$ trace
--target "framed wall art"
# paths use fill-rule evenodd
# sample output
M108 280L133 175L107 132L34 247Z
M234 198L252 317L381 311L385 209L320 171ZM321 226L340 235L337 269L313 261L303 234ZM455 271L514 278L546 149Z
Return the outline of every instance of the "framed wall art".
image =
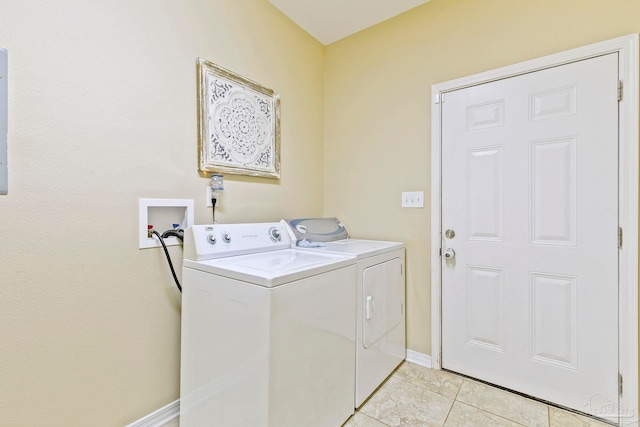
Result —
M197 61L198 87L199 171L204 174L215 172L273 178L280 179L280 104L279 95L274 91L199 57Z

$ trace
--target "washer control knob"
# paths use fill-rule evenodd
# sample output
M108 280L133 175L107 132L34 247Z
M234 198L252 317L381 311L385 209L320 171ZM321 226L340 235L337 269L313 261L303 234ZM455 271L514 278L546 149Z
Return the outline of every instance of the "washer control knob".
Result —
M214 245L216 242L216 238L215 234L208 234L207 237L207 241L212 245Z
M222 240L226 243L230 243L231 241L231 237L229 233L228 232L224 232L222 235Z
M271 227L269 231L270 236L271 240L275 242L279 242L281 239L281 232L275 227Z

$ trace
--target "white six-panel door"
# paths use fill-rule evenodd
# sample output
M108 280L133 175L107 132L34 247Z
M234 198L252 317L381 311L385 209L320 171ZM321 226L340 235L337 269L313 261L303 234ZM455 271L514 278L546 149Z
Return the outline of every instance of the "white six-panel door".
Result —
M618 53L614 53L447 93L442 104L442 252L442 309L442 367L588 413L590 398L618 403Z

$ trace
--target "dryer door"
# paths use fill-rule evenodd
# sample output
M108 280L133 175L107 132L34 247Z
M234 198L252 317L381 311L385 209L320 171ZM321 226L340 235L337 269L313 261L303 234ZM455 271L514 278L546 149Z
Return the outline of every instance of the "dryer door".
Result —
M363 315L363 344L366 349L374 344L388 332L403 321L402 305L403 301L401 259L395 258L379 264L368 267L364 270L362 283L363 289L362 311Z

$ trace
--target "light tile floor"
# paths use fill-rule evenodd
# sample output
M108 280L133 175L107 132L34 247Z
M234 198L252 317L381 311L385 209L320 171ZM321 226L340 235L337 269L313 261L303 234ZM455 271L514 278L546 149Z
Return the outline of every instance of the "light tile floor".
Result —
M519 426L564 427L610 427L610 425L544 404L534 400L490 386L444 371L434 370L410 363L404 362L386 381L356 412L342 427L486 427ZM163 427L179 427L179 420L175 418Z
M610 425L544 404L537 401L444 371L434 370L410 363L404 362L385 382L359 409L342 427L407 427L411 426L464 427L505 426L583 427L610 427Z

